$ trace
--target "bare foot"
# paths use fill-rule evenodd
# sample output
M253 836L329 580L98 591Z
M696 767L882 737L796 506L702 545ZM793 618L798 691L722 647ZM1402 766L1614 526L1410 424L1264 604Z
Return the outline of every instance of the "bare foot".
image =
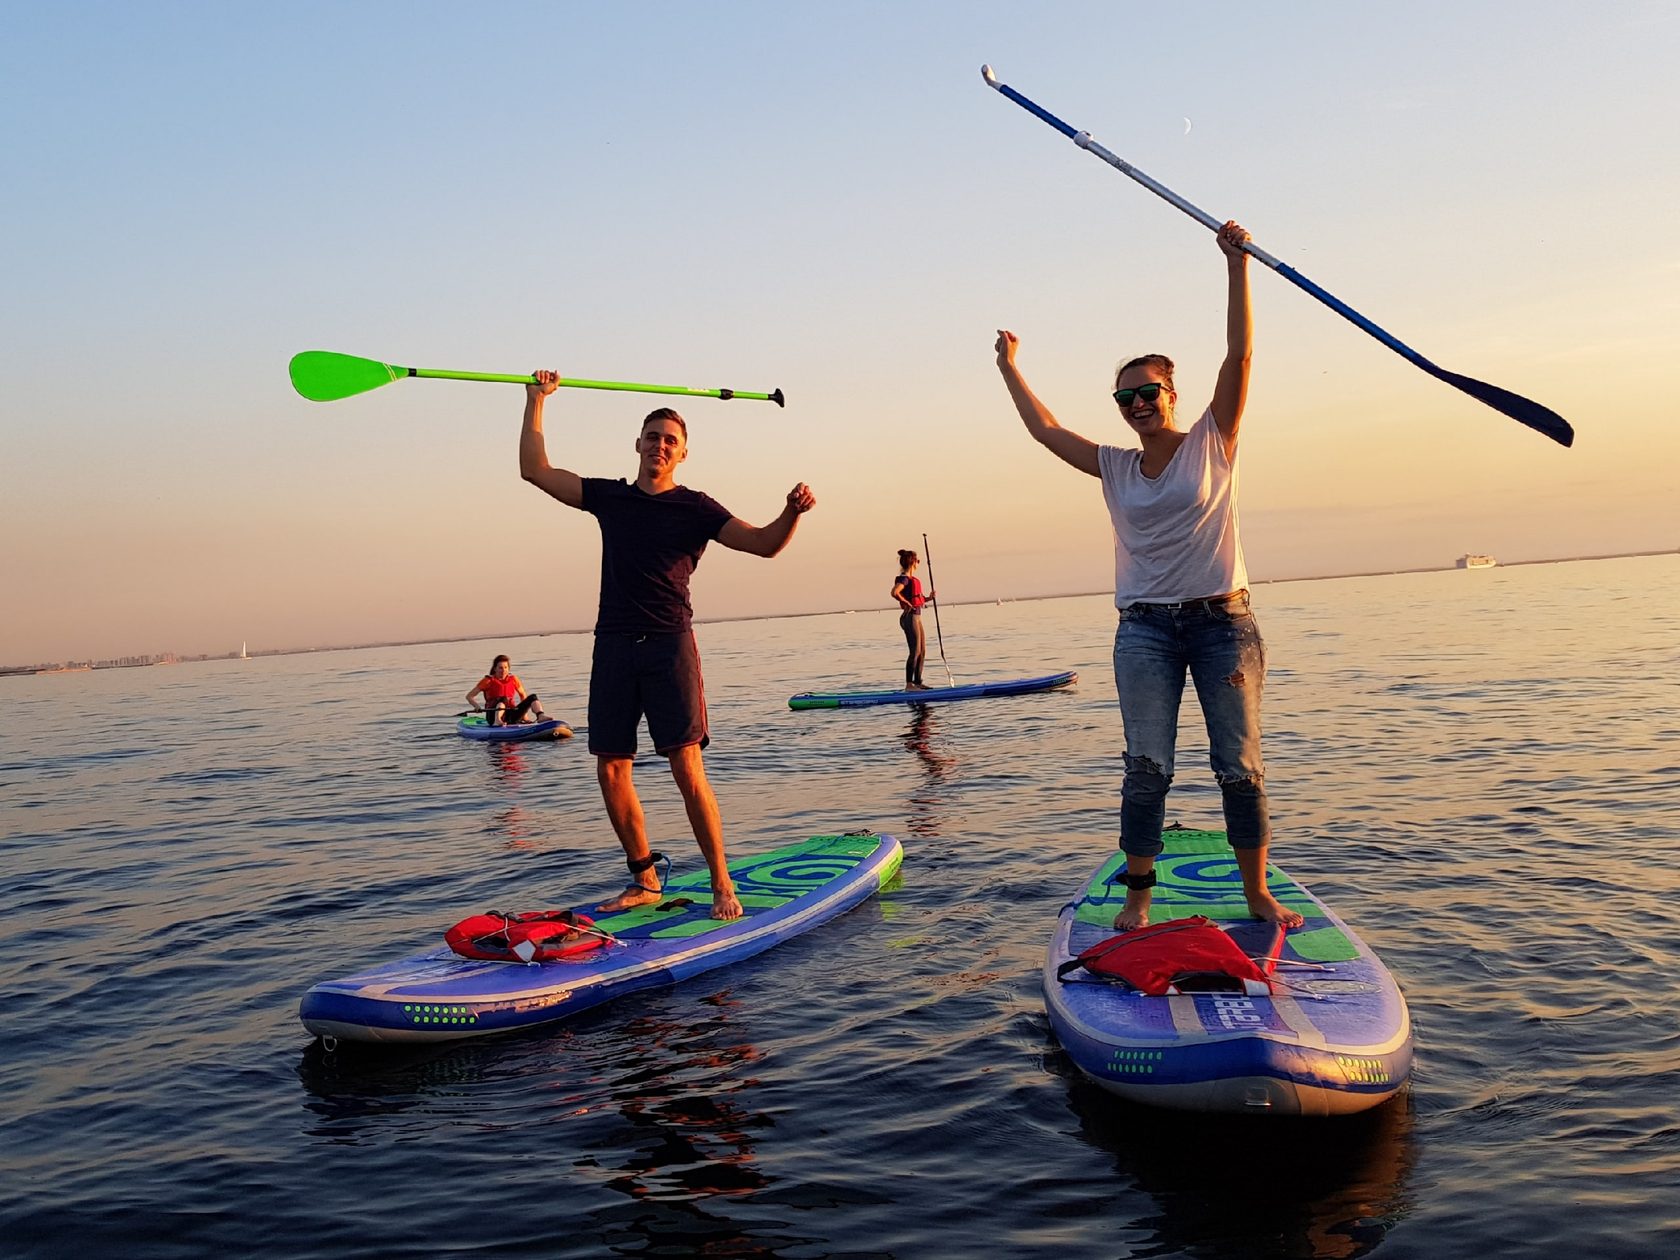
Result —
M744 911L734 892L733 887L714 893L711 917L719 920L730 921L743 917Z
M1148 924L1151 898L1151 890L1129 890L1125 904L1114 920L1114 928L1123 932L1140 928Z
M653 888L637 883L626 888L624 892L606 902L600 904L595 908L601 912L614 912L659 901L662 894L659 888Z
M1268 892L1246 898L1251 916L1262 921L1274 923L1286 929L1300 926L1304 921L1304 917L1298 912L1282 905Z

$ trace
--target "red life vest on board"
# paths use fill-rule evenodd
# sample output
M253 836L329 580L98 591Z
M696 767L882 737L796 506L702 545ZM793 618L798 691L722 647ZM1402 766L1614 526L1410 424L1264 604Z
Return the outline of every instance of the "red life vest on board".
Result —
M446 942L455 953L473 959L520 962L549 962L600 949L610 938L605 934L580 929L593 927L593 919L567 910L512 913L492 912L472 916L459 922L445 933Z
M1165 996L1188 992L1228 990L1264 995L1273 991L1266 973L1232 938L1201 915L1151 925L1100 941L1057 969L1058 980L1079 967L1102 979L1120 981L1149 996Z

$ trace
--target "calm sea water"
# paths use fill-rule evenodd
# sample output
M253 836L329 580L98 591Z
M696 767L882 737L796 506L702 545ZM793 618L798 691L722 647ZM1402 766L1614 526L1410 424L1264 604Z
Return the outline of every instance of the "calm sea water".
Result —
M890 611L701 626L715 738L708 760L736 852L861 825L899 835L907 851L902 884L847 916L743 965L609 1006L554 1029L422 1050L323 1053L296 1023L296 1000L312 981L431 945L456 918L490 906L574 904L616 888L624 876L582 742L504 749L459 740L451 716L494 652L504 649L553 713L582 721L588 637L566 635L0 680L0 1032L0 1252L10 1256L971 1256L1448 1256L1673 1254L1680 1214L1680 556L1264 585L1254 601L1270 650L1266 743L1278 863L1326 897L1384 957L1409 995L1419 1052L1412 1088L1379 1110L1342 1121L1190 1117L1125 1105L1079 1080L1048 1032L1037 976L1056 909L1115 844L1121 733L1108 662L1113 610L1101 596L945 610L947 654L959 682L1080 669L1077 691L924 708L792 713L785 696L811 686L892 684L902 642ZM1217 827L1218 800L1191 702L1171 817ZM639 773L652 835L689 868L698 860L661 762Z

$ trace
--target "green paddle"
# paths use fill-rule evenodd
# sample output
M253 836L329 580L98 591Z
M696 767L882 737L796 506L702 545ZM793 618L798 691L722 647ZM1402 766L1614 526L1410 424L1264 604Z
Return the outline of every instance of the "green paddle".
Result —
M484 373L404 367L339 353L318 350L301 352L291 359L288 372L295 390L306 399L319 402L333 401L366 392L404 377L412 377L520 384L534 384L534 376ZM718 398L771 401L786 406L781 389L768 393L567 378L558 382L563 387Z

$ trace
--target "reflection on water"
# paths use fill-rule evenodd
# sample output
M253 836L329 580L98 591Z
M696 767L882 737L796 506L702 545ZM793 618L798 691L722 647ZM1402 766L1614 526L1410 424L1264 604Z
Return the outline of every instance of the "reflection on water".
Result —
M731 1027L738 1003L725 989L684 1008L691 1018L644 1012L612 1023L594 1015L559 1030L432 1046L381 1048L344 1043L329 1054L315 1041L304 1050L298 1068L312 1139L342 1144L383 1143L412 1119L428 1129L444 1115L493 1135L529 1123L534 1098L550 1122L540 1160L545 1176L575 1176L624 1198L625 1205L602 1201L576 1230L577 1239L603 1239L616 1253L772 1256L800 1240L785 1236L768 1241L731 1219L726 1203L767 1190L771 1182L758 1165L756 1145L774 1128L771 1118L751 1105L761 1083L753 1072L763 1052ZM517 1097L507 1096L510 1081L521 1082Z
M952 793L949 778L960 762L958 757L948 750L948 741L942 738L934 705L911 704L910 721L899 738L904 747L915 755L921 774L906 797L905 830L916 836L933 837L943 834L946 826L944 811L949 807Z
M1060 1071L1069 1078L1067 1102L1088 1142L1113 1156L1113 1169L1153 1197L1159 1209L1147 1222L1154 1246L1169 1254L1278 1255L1345 1260L1370 1254L1409 1213L1408 1182L1417 1157L1410 1100L1406 1091L1369 1112L1331 1119L1272 1116L1187 1116L1128 1103L1088 1082L1058 1053Z
M640 1049L631 1066L632 1091L617 1098L620 1114L626 1123L628 1155L612 1167L608 1186L631 1198L679 1201L748 1193L768 1184L753 1162L755 1135L771 1127L767 1116L749 1110L741 1101L759 1082L745 1072L762 1057L755 1045L734 1040L728 1027L729 1000L720 994L707 1000L719 1012L714 1019L686 1023L646 1016L626 1026L625 1033ZM593 1158L583 1162L599 1168L601 1160Z
M516 743L508 742L504 743L486 742L483 746L489 756L493 783L510 791L516 790L530 767L525 753Z
M505 837L509 848L531 848L536 838L527 812L517 802L522 783L530 768L526 754L514 743L485 742L484 749L488 755L491 772L491 782L497 796L510 798L509 802L497 808L492 815L493 830Z

